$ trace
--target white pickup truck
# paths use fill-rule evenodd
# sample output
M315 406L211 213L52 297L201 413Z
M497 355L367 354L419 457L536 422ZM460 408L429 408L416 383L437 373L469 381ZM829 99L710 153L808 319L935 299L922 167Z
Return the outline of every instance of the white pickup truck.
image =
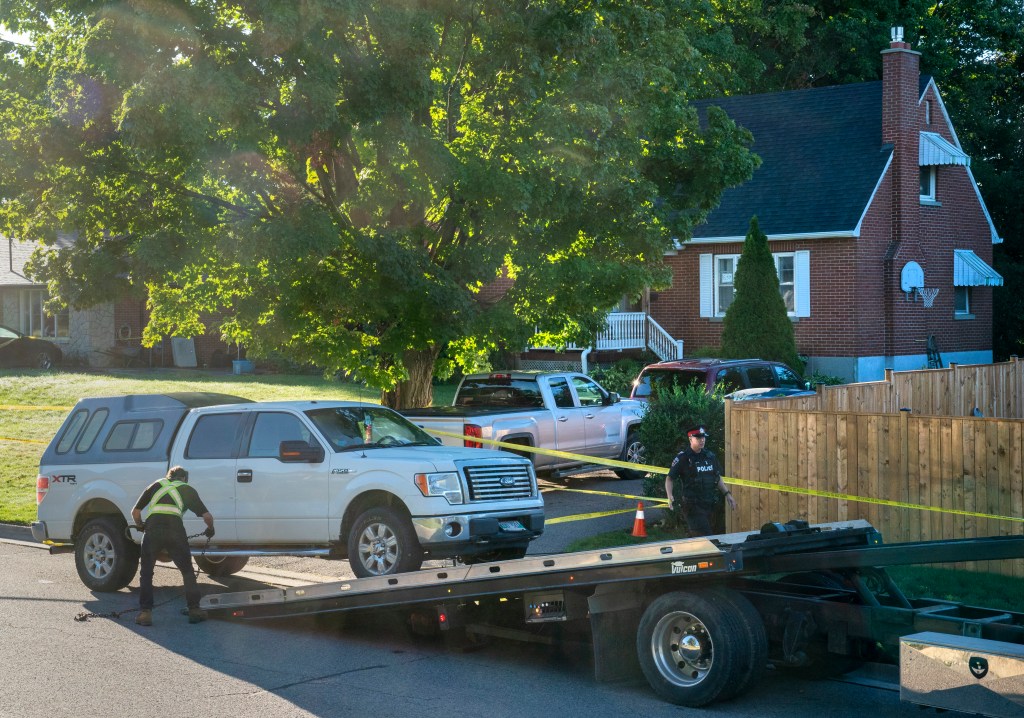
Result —
M532 457L536 471L563 475L588 469L588 457L612 458L631 463L644 463L645 451L634 430L642 418L644 408L642 402L621 399L618 394L606 390L585 374L570 372L503 371L466 375L460 383L451 406L407 409L401 413L429 433L437 431L577 454L582 458L573 459L523 452ZM484 445L471 439L439 435L446 445L477 447ZM617 467L614 472L621 478L641 478L645 472Z
M330 401L256 403L220 394L183 393L82 399L77 403L43 454L37 484L38 521L31 526L35 539L53 544L52 552L74 551L80 579L94 591L115 591L129 584L136 574L139 558L138 533L128 528L131 510L144 488L174 465L186 467L192 484L216 520L216 534L209 547L201 536L192 541L199 567L215 576L240 571L250 556L280 554L347 558L357 577L377 576L418 569L425 558L460 557L465 563L523 557L530 541L543 531L543 502L530 461L507 453L445 447L391 409L371 404ZM202 532L202 521L187 513L186 529L190 535Z

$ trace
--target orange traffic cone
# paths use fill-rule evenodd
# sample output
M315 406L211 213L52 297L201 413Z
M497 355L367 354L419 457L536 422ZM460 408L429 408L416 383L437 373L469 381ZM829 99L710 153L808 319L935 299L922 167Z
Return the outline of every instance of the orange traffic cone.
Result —
M638 503L632 534L633 537L647 537L645 525L643 501Z

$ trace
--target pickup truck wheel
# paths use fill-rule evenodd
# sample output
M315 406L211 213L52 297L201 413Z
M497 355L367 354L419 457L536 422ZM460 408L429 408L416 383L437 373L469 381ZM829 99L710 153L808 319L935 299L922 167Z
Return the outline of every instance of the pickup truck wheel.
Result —
M636 432L630 432L628 436L620 456L619 460L623 462L643 464L646 463L646 450L643 444L637 437ZM629 480L636 479L643 479L648 473L643 471L624 469L615 469L615 474L621 479Z
M121 518L104 517L90 520L78 534L75 541L75 562L80 579L89 589L99 592L115 592L128 585L134 577L138 569L139 561L139 547L125 537L123 532L125 523Z
M409 519L386 507L374 507L362 513L353 524L347 541L349 560L353 571L357 577L379 576L418 570L422 564L423 552L416 538Z
M751 641L744 633L744 624L731 605L723 602L717 593L708 591L678 591L663 595L651 603L642 616L637 633L636 646L641 668L653 690L664 699L678 705L700 707L730 696L731 687L743 677L751 658Z
M248 557L244 556L224 556L220 557L208 556L195 556L195 561L200 570L212 577L220 577L229 576L238 573L247 565Z

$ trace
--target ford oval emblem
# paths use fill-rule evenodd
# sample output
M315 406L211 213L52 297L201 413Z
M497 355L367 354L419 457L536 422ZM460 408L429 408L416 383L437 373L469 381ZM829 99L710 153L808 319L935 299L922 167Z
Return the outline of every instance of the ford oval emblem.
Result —
M515 484L515 477L505 476L500 478L500 485L505 488L509 487L513 487Z

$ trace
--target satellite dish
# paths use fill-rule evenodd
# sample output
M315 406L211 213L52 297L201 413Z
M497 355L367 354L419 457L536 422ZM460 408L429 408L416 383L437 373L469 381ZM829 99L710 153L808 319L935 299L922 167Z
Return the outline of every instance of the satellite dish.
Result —
M915 261L909 261L903 267L901 271L901 288L903 292L909 293L915 289L920 289L924 287L924 272L921 266Z

